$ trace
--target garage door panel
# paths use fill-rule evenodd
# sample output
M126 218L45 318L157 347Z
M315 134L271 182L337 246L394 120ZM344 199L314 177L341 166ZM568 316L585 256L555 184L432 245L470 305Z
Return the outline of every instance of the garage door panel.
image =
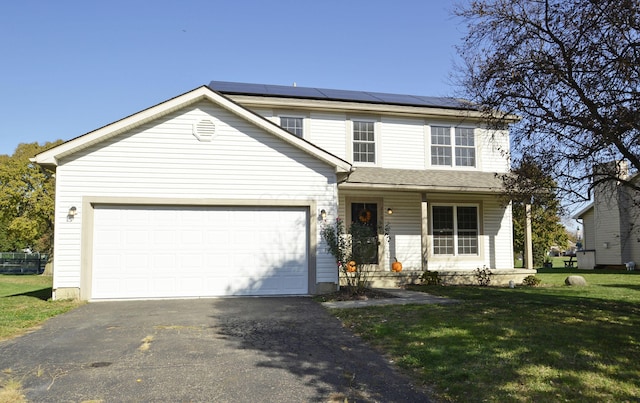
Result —
M308 294L308 249L307 210L303 208L248 208L120 206L96 206L94 212L94 232L92 286L92 299L109 298L149 298L236 295Z

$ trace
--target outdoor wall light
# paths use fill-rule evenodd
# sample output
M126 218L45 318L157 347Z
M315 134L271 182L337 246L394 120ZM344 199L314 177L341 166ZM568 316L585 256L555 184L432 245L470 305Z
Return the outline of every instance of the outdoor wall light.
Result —
M390 215L394 214L393 213L393 209L392 208L388 208L387 210L387 214Z
M603 245L604 248L607 249L609 248L609 242L604 242Z
M320 216L323 221L325 221L327 216L327 213L325 209L322 209L320 212Z
M67 216L67 221L73 221L73 220L77 213L77 208L74 206L72 206L69 210Z

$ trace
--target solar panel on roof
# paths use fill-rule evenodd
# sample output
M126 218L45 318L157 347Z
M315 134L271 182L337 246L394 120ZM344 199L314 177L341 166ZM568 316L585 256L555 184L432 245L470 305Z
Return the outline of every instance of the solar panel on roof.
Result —
M243 83L233 82L211 81L209 87L221 93L272 96L281 96L312 99L321 99L398 105L439 107L461 109L471 109L472 105L459 99L440 97L434 97L398 94L331 89L325 89L306 87Z
M341 90L325 89L319 90L329 99L349 100L354 101L374 102L379 103L380 101L366 92L358 91Z
M267 90L270 94L276 95L297 96L301 97L318 98L322 97L322 93L314 88L302 87L298 87L276 86L268 87Z

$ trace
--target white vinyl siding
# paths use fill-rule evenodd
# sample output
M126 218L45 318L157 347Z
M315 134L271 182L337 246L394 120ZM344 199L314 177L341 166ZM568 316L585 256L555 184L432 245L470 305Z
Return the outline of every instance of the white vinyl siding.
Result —
M622 229L621 218L621 207L619 203L619 199L620 195L616 185L606 184L597 187L594 191L594 200L599 201L594 206L594 224L597 229L595 232L595 242L597 251L596 256L596 264L608 265L609 264L623 264L621 255L622 245L622 240L626 235ZM630 212L624 212L626 215Z
M386 168L409 169L425 169L425 164L424 158L425 152L425 127L423 119L396 118L394 117L382 117L381 128L379 138L379 159L378 164Z
M508 130L500 130L476 129L478 142L477 146L478 154L477 168L485 172L508 172L510 168L510 161L508 156L510 151L509 136Z
M319 147L347 161L347 138L345 121L347 116L343 113L313 112L310 115L309 132L305 134L305 138Z
M119 134L101 143L77 152L72 160L63 160L57 170L55 258L56 272L54 287L78 287L80 282L80 236L83 217L82 204L83 196L130 198L164 198L190 200L256 200L267 206L271 201L283 204L286 200L312 202L319 206L334 206L337 196L334 169L293 146L289 145L233 114L206 101L201 101L127 132ZM210 142L200 142L192 135L192 124L202 119L210 119L216 124L216 137ZM334 282L338 279L335 265L320 265L316 267L317 282ZM66 222L66 213L70 206L77 206L79 211L73 222ZM325 254L324 250L317 249L318 256Z
M481 238L483 242L485 261L482 263L488 267L505 268L513 268L514 264L513 246L512 242L513 234L512 209L510 204L504 205L498 198L485 198L482 205L483 217L482 227L483 229Z
M584 237L582 242L583 244L583 249L596 250L595 231L595 220L594 207L587 212L582 216L583 224L583 231Z

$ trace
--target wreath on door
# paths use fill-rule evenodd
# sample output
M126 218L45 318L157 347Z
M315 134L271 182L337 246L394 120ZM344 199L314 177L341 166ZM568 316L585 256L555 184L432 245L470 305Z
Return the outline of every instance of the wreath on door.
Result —
M372 215L371 211L365 208L366 209L361 210L358 216L358 218L360 222L365 224L367 223L371 220L372 216Z

